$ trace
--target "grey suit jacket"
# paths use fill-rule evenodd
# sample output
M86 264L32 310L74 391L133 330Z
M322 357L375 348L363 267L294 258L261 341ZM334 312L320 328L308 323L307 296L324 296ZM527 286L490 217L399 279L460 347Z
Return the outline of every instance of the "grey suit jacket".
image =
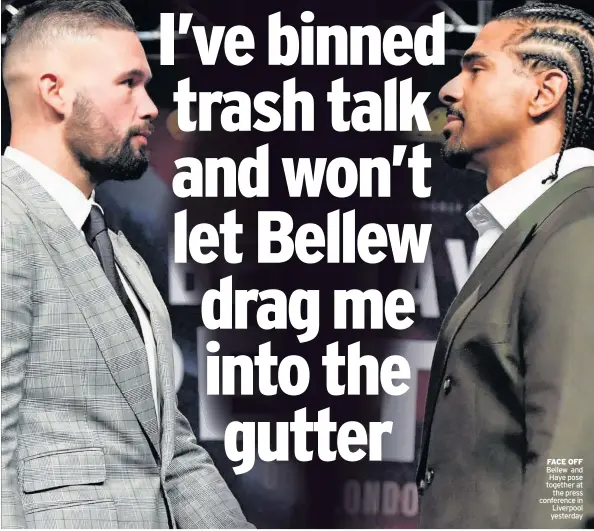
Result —
M566 176L548 190L508 228L475 269L448 312L439 335L431 371L417 477L421 501L421 527L538 528L594 526L594 168L584 168ZM564 465L568 475L583 476L582 480L567 480L574 486L552 489L548 459L583 459L582 463ZM567 503L551 503L552 498L575 499L581 519L552 519L552 513L565 514L554 507L572 505ZM571 474L572 468L584 468Z
M168 312L143 260L130 246L123 234L110 233L117 262L148 310L155 338L162 400L161 426L158 430L144 344L84 237L36 180L12 161L2 158L2 286L1 301L2 343L1 400L2 470L2 527L83 528L164 528L169 527L220 528L249 527L238 504L204 449L198 446L188 421L178 411L172 371L172 334Z

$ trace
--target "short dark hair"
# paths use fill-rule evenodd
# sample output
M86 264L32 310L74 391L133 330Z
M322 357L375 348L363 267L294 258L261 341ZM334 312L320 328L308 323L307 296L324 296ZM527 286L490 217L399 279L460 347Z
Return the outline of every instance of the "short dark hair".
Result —
M507 20L526 23L526 29L514 35L507 45L511 46L524 65L533 70L548 68L557 68L564 72L568 79L568 85L565 101L565 125L560 154L553 174L542 182L556 179L561 158L565 149L573 147L591 147L594 140L594 109L592 103L594 87L594 19L580 9L553 3L533 2L508 10L495 17L494 21Z
M51 39L61 35L86 35L99 28L110 28L136 31L135 23L125 7L117 0L38 0L19 9L8 24L4 54L6 59L10 58L12 48L20 48L27 49L35 45L50 44Z

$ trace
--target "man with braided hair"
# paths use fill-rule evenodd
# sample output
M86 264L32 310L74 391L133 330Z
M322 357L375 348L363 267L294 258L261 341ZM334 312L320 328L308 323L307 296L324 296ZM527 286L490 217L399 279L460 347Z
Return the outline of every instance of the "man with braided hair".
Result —
M594 527L594 310L594 153L591 149L594 131L594 19L579 10L556 4L530 3L506 12L487 24L463 57L461 72L441 89L440 98L448 108L448 122L444 129L443 158L454 167L475 169L485 174L488 195L466 215L479 234L476 251L477 265L446 314L437 342L428 392L417 477L421 503L421 527L460 528Z

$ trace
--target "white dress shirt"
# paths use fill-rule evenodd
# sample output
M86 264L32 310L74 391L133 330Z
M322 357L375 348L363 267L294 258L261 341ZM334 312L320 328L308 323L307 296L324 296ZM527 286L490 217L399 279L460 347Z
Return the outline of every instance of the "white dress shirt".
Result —
M535 165L509 181L489 194L480 202L467 212L466 216L479 234L472 266L474 268L497 240L510 225L550 187L570 173L586 167L594 166L594 151L584 147L577 147L566 150L562 157L556 181L542 184L542 180L553 173L558 158L558 154L551 156Z
M4 156L15 162L39 182L39 183L60 206L84 238L82 227L88 216L93 204L101 208L94 200L95 191L88 200L81 190L72 183L37 160L23 152L9 146L5 151ZM146 349L149 372L158 423L160 413L159 386L157 373L155 340L149 319L135 292L132 288L116 262L116 267L124 288L138 316Z

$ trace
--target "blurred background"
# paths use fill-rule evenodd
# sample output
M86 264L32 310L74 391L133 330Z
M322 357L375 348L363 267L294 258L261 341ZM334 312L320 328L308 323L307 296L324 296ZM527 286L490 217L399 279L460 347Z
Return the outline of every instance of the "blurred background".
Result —
M136 22L154 77L148 89L160 111L151 141L153 154L150 169L138 182L105 183L96 192L113 228L121 228L149 266L157 285L169 307L176 346L176 376L180 409L188 418L199 440L211 453L249 519L258 527L293 527L413 528L417 526L418 504L415 482L415 456L421 427L428 376L435 341L443 315L472 268L475 234L464 213L486 194L484 178L474 172L451 170L439 157L445 114L437 96L440 87L459 72L460 57L489 18L522 2L515 0L359 1L185 0L122 0ZM296 288L323 289L376 288L385 293L404 286L412 292L417 303L413 326L401 334L389 329L362 332L332 330L330 300L322 300L322 326L318 340L305 344L296 343L292 332L263 332L256 330L213 332L202 327L199 304L203 292L231 273L236 287L252 288L277 287L288 293ZM376 266L319 264L309 267L294 261L272 267L255 263L256 210L283 210L291 213L296 224L315 221L324 226L325 214L338 208L343 212L356 208L358 223L432 223L430 250L423 265L407 270L386 260ZM446 14L446 62L444 66L394 68L390 65L339 67L270 67L266 65L267 16L281 10L283 23L301 26L300 13L313 10L316 24L376 25L382 28L405 24L413 30L421 24L431 24L434 13ZM223 449L224 425L231 420L291 420L295 410L306 406L314 421L318 410L331 405L332 420L394 421L394 435L385 440L382 463L268 463L258 462L250 472L236 477ZM189 77L192 91L239 90L252 95L264 90L280 91L282 81L296 77L298 90L309 90L316 98L316 132L230 133L218 128L208 132L182 133L178 128L173 96L179 80ZM419 145L425 143L425 156L432 158L426 181L432 188L431 198L420 200L411 195L410 170L394 168L391 199L288 199L283 189L281 157L391 157L393 144ZM256 396L223 401L205 396L205 344L210 338L220 341L221 353L255 355L259 344L273 341L273 355L299 354L307 358L313 373L309 391L299 398L268 398ZM337 133L331 129L325 94L332 80L344 77L346 91L372 90L381 94L384 80L413 78L413 92L430 91L425 107L433 129L429 133ZM271 197L267 199L176 199L169 186L176 172L174 161L181 157L230 157L238 162L264 143L270 146ZM349 342L362 341L364 353L380 358L397 353L407 356L412 370L411 390L402 397L341 397L330 400L324 390L319 361L325 345L338 339L343 350ZM161 12L193 13L192 24L206 27L244 25L251 29L256 39L255 61L245 67L232 67L222 56L215 66L202 66L191 32L175 41L175 66L159 65ZM245 226L243 244L246 260L236 267L217 261L206 268L174 263L169 249L174 213L187 208L190 228L200 222L218 224L224 213L234 209ZM2 152L10 140L10 115L3 86L2 91ZM9 19L27 0L2 1L2 43ZM592 2L564 2L593 13Z

